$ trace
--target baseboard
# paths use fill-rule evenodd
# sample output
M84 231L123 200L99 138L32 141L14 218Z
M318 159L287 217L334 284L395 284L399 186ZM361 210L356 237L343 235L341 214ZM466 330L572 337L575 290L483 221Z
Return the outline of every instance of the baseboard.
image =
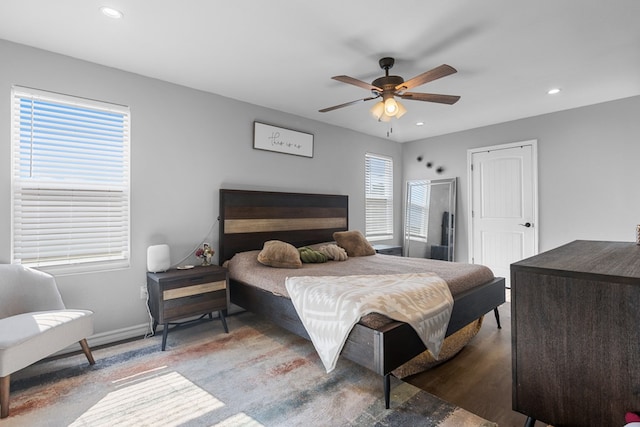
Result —
M127 340L135 338L141 338L150 332L150 325L147 323L97 334L91 336L86 339L91 348L115 343L119 341ZM53 354L52 357L66 354L81 351L80 345L77 342L68 347ZM159 330L163 329L160 325Z
M141 338L151 333L151 327L150 322L133 326L105 332L93 335L87 338L88 343L91 348L115 343L121 341L136 338ZM79 343L74 343L74 344L52 355L52 357L80 351L81 349ZM231 315L245 310L232 304L231 305L228 311ZM162 331L163 327L162 325L158 325L156 333ZM214 317L216 317L218 313L214 313Z
M145 323L129 327L93 335L86 339L91 347L95 347L103 345L112 344L117 342L134 338L141 338L150 333L150 327L149 323ZM159 329L161 329L160 325Z

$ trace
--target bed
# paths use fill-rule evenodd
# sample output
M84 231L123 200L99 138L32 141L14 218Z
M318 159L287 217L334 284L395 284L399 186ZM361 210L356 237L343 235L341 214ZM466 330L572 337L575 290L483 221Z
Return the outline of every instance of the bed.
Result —
M308 340L309 336L302 324L291 301L284 292L261 288L261 278L243 277L243 267L239 260L254 259L267 240L278 240L287 242L298 248L333 241L333 232L348 231L348 196L338 195L220 189L220 214L219 263L230 261L230 297L233 304L265 317L274 323ZM390 404L390 376L392 371L425 351L426 347L413 328L406 323L394 321L384 316L373 314L364 317L351 331L340 355L375 372L383 377L383 386L386 409ZM454 304L446 335L450 335L493 310L499 325L497 307L505 302L505 284L503 278L493 277L492 273L473 274L475 282L471 285L462 280L470 271L483 268L460 263L397 257L378 254L368 257L398 271L404 271L405 266L395 267L401 262L434 262L434 269L450 286ZM313 267L305 269L280 269L268 267L269 273L307 275Z

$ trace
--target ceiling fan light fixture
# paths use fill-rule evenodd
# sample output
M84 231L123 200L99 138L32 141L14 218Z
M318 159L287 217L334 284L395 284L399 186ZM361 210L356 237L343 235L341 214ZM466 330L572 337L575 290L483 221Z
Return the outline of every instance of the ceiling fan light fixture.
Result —
M375 104L370 110L370 112L375 119L379 121L388 122L394 117L399 118L403 116L407 111L403 104L398 101L393 100L393 98L388 98L394 101L393 102L395 107L395 114L390 114L387 109L387 101L380 101Z
M388 97L384 102L384 110L386 115L391 116L395 116L398 112L398 104L393 97Z

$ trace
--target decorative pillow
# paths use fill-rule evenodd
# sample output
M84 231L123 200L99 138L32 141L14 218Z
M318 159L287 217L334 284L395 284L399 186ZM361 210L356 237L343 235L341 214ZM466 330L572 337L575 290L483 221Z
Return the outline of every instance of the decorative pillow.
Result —
M284 268L301 268L302 264L298 250L292 245L283 241L271 240L264 243L263 248L258 255L257 259L261 264L273 267Z
M348 256L353 257L374 255L376 253L374 249L365 238L360 231L354 230L353 231L335 232L333 233L333 237L337 244L339 246L345 249Z
M337 261L342 261L347 260L348 256L344 248L338 246L334 244L324 245L319 247L318 251L325 254L328 258Z
M327 262L328 258L327 255L319 251L313 249L309 247L305 246L298 249L299 255L300 253L300 258L303 263L322 263Z

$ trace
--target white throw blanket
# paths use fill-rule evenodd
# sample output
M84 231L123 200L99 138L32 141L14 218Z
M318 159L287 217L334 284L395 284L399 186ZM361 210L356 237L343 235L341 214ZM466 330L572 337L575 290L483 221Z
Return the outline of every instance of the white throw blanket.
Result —
M383 314L392 319L410 324L416 331L429 351L437 358L445 336L453 305L453 298L445 281L434 273L410 273L406 274L339 276L312 276L290 277L286 278L286 287L296 310L312 341L327 371L331 372L335 367L339 355L353 326L365 315L373 312Z

